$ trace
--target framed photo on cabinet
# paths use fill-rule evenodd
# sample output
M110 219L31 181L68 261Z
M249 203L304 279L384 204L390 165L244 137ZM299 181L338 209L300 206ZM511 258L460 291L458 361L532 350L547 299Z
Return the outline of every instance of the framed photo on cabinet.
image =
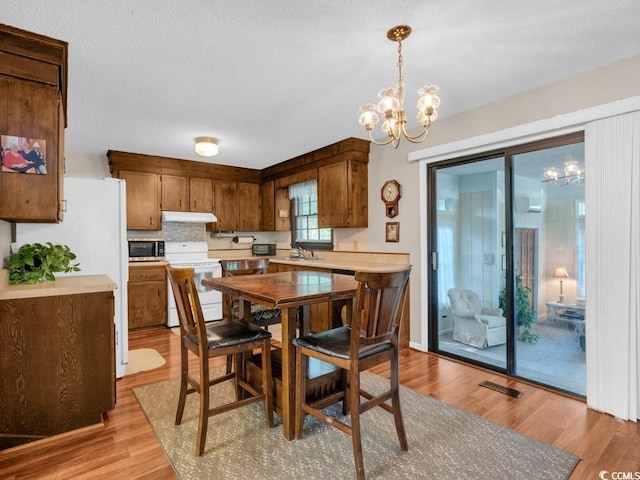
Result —
M399 242L399 222L386 222L386 242Z
M7 172L37 174L47 174L45 155L46 147L46 141L43 139L36 139L25 136L0 135L0 157L2 164L2 171Z

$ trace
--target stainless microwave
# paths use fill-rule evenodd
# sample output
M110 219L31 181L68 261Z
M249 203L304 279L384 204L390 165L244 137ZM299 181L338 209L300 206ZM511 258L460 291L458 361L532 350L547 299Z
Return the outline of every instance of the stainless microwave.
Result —
M252 246L252 256L272 256L276 255L276 244L272 243L258 244L253 243Z
M165 244L164 240L152 239L132 238L128 240L128 245L129 261L153 261L164 260L165 256Z

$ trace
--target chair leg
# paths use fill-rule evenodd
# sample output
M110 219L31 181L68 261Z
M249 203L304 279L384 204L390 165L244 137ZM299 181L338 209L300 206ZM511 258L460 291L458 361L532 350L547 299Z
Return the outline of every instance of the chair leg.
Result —
M359 480L365 480L361 435L360 420L360 389L359 372L351 370L349 377L350 409L351 427L351 431L353 450L356 472L356 478Z
M232 363L233 359L232 355L227 355L226 362L226 374L227 374L231 373L232 369Z
M209 375L209 365L208 358L200 358L200 383L199 387L200 401L199 417L196 447L196 456L202 456L206 441L209 413L209 400L210 396Z
M399 392L398 356L397 352L391 360L390 371L390 378L392 394L392 405L395 424L400 446L402 450L407 451L408 449L408 444L401 409Z
M263 399L266 421L269 428L273 427L274 423L273 409L274 407L274 393L272 371L270 340L268 339L263 343L262 354L262 377Z
M348 371L342 368L342 388L344 394L342 404L342 412L345 416L349 414L349 390Z
M234 363L234 371L235 375L234 382L236 393L236 402L244 398L244 390L240 385L239 380L244 374L244 366L242 360L242 354L238 353L232 355Z
M295 412L294 439L300 439L302 436L304 421L306 414L302 409L302 406L306 399L306 380L307 364L308 360L307 356L302 353L302 349L300 347L296 347L296 377L295 400Z
M188 360L188 353L185 347L181 344L181 367L180 386L179 399L177 408L175 421L175 425L180 425L182 419L186 401L187 391Z

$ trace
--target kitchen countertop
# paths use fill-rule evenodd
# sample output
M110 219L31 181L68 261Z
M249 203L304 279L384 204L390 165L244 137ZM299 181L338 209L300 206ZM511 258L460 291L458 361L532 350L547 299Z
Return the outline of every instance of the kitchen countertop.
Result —
M168 265L168 261L143 261L139 262L129 262L129 267L147 267L160 266L164 266Z
M283 264L301 267L307 267L329 269L335 269L351 271L374 271L379 272L392 271L405 268L409 263L390 262L384 263L355 258L343 259L323 259L323 258L311 260L312 259L291 259L284 257L273 256L275 257L268 257L271 264ZM261 258L259 257L253 257L244 255L236 259L247 258Z
M83 275L65 276L57 277L55 281L44 281L37 284L8 284L8 270L0 270L0 300L7 300L27 298L68 295L112 291L117 288L117 284L106 275Z

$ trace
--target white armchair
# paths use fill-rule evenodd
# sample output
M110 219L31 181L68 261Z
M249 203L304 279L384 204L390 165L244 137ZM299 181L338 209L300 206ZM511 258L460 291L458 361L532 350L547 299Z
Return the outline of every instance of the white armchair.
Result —
M506 321L501 308L483 308L482 303L476 293L470 290L451 288L448 292L454 324L453 340L478 348L485 348L506 343Z

